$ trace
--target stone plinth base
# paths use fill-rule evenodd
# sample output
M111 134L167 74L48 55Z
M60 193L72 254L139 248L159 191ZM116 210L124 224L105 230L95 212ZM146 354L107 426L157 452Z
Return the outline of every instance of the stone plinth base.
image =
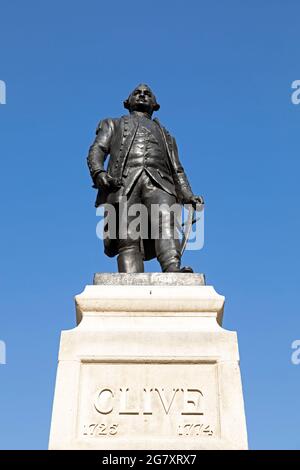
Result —
M216 293L213 287L203 285L198 274L170 274L169 281L149 281L148 285L144 283L145 274L131 276L130 282L124 282L124 275L112 275L110 285L108 273L101 285L95 277L95 285L86 287L83 293L75 297L78 325L74 330L62 331L49 449L57 449L247 449L247 437L239 365L238 347L236 333L224 330L221 326L224 298Z

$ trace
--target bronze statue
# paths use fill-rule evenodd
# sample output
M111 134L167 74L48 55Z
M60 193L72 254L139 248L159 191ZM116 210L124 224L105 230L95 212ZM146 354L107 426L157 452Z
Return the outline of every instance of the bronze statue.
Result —
M119 236L106 238L104 242L105 254L111 257L118 255L118 272L136 273L144 271L144 261L157 257L163 272L194 272L188 267L181 268L181 254L179 238L175 236L177 228L173 217L171 217L167 209L177 203L184 204L190 204L195 208L204 203L203 197L194 195L178 156L177 146L175 140L156 118L152 119L153 112L159 110L160 106L150 88L144 84L139 84L124 102L124 107L129 110L129 114L118 118L108 118L100 121L96 131L96 138L89 151L88 164L94 187L98 189L96 207L107 204L113 205L126 226L126 237ZM131 231L132 216L128 215L128 211L121 208L124 198L129 209L135 203L144 204L150 213L151 204L159 204L161 208L159 220L152 220L149 214L149 225L156 223L160 231L164 227L164 233L168 236L146 239L136 238ZM108 154L110 156L106 171L104 163Z

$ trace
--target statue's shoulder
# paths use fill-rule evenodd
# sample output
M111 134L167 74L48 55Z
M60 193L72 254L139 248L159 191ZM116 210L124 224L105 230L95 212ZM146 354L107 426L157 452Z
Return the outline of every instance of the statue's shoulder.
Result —
M162 130L165 135L165 137L169 145L172 145L174 138L165 126L156 118L152 119L155 121Z
M153 121L157 123L157 124L163 131L167 137L172 138L172 136L166 127L160 122L158 118L154 118Z
M113 131L118 124L121 118L115 118L110 117L102 119L98 122L96 129L96 133L97 135L100 130L105 132L106 131L111 130Z

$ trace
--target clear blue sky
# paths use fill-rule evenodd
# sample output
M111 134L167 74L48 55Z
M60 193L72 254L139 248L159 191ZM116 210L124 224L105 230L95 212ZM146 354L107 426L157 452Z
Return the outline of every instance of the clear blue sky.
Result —
M161 105L160 119L176 137L182 159L195 193L203 194L206 201L205 247L200 251L187 253L184 261L206 275L209 284L226 297L224 327L238 332L250 448L300 448L299 419L300 366L291 364L291 341L300 339L299 292L299 239L300 106L291 103L291 83L300 77L299 43L300 7L298 0L230 0L154 1L150 2L86 0L42 1L1 0L0 77L7 84L7 104L0 107L1 197L1 297L0 338L7 344L7 365L0 365L0 448L12 449L47 448L60 332L75 326L74 294L80 293L96 271L115 271L115 261L104 257L101 243L94 234L97 221L93 205L95 196L86 165L86 156L99 118L123 115L122 101L137 83L146 82L153 88ZM158 264L148 264L148 270L158 270Z

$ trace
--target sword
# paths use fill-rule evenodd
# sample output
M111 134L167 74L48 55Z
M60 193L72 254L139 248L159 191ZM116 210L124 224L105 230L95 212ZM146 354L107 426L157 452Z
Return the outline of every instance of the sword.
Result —
M180 230L183 236L181 244L180 251L181 256L182 256L185 250L191 231L193 224L200 220L200 216L196 218L195 216L196 210L191 203L190 205L189 203L187 220L181 224ZM201 211L203 209L203 205L200 206L202 206ZM184 230L184 227L186 227L186 230Z

